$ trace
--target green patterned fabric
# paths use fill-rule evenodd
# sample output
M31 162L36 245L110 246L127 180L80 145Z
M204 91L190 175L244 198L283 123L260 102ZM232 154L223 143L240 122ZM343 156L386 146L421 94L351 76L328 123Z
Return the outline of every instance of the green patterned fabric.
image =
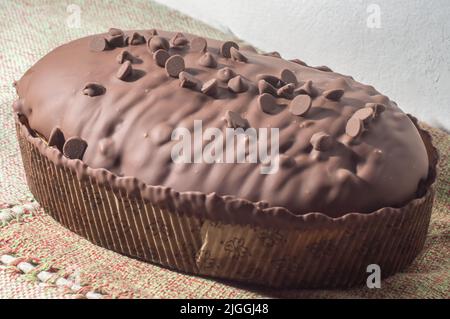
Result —
M440 152L439 177L436 185L437 195L430 228L424 251L407 270L383 281L381 289L370 289L363 287L346 290L276 290L248 287L182 274L123 256L96 246L67 230L45 214L40 208L31 210L29 204L33 199L26 184L14 130L11 105L16 96L12 85L30 66L51 49L68 41L92 33L103 32L112 26L125 29L159 28L174 31L183 31L220 39L229 39L233 37L150 1L73 1L74 5L70 6L60 1L20 1L2 0L0 4L0 78L0 257L6 254L21 257L27 260L38 260L37 264L40 271L50 269L61 278L76 275L80 285L92 288L106 297L147 298L259 298L269 297L318 298L450 298L450 220L449 216L450 208L450 135L440 130L428 127ZM26 275L15 265L4 265L0 260L0 298L62 298L85 295L68 291L59 287L51 280L44 280L35 271ZM77 12L79 12L79 27L73 27L76 23Z

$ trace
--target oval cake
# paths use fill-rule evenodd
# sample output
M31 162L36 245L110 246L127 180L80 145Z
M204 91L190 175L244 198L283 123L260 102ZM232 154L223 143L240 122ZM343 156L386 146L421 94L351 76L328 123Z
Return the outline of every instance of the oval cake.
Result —
M373 88L323 66L312 67L297 59L285 60L276 53L261 54L249 47L241 47L233 41L219 41L186 34L154 30L124 31L112 28L107 33L82 38L56 48L31 67L15 85L19 98L13 105L27 180L31 190L44 209L63 225L99 245L133 257L157 263L185 272L277 287L342 287L364 282L368 265L379 264L383 277L393 274L408 265L423 247L431 212L437 155L429 135L418 126L417 120L406 114L390 99Z

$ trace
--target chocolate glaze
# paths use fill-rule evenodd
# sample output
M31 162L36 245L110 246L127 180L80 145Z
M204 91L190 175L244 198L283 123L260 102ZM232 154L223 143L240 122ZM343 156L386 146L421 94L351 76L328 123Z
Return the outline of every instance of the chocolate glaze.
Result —
M391 101L372 87L354 81L351 77L302 65L279 58L241 50L248 62L244 63L223 56L220 51L223 42L207 39L207 49L217 60L217 68L205 67L197 63L204 52L191 52L189 44L167 49L171 56L176 55L183 57L186 71L202 83L217 79L218 85L215 94L206 95L199 90L181 87L179 78L168 76L165 70L156 64L146 44L130 45L125 49L133 56L132 71L125 81L117 78L117 56L124 48L112 48L99 52L90 51L90 42L99 35L79 39L56 48L28 70L16 86L20 102L15 104L15 111L27 118L30 127L47 141L53 128L59 127L67 139L78 136L89 144L81 160L67 160L82 178L88 170L99 182L119 184L131 193L140 191L144 197L176 211L202 211L206 214L216 214L232 210L235 216L254 216L258 212L296 216L318 211L330 217L337 217L351 212L368 213L384 207L401 206L416 197L419 183L427 178L429 165L426 148L414 123ZM170 133L177 127L193 128L194 120L203 120L203 129L210 127L225 129L228 125L223 119L228 111L236 112L246 119L252 128L275 127L280 129L280 150L291 165L282 165L276 174L268 175L260 174L260 164L173 164L170 155L174 141L170 141ZM258 79L268 79L267 75L280 79L282 71L288 69L297 77L296 90L311 80L314 91L311 108L305 116L295 116L286 107L274 114L263 113L258 104ZM384 104L385 110L365 125L363 133L355 139L345 134L346 123L357 110L365 107L367 103ZM217 76L218 70L227 66L245 81L248 89L241 93L236 93L228 89L227 84ZM311 137L320 131L334 139L332 148L322 151L315 150L310 143ZM91 96L82 93L88 83L97 83L105 88L103 94ZM61 161L62 155L55 147L46 153L56 161ZM169 41L176 34L158 30L158 35ZM288 104L289 98L275 97L280 105ZM271 84L279 89L287 83L281 80ZM332 91L343 90L343 95L336 98ZM189 42L195 36L184 34ZM264 214L258 214L257 218L264 219ZM132 30L125 35L132 36ZM105 144L111 150L105 151Z

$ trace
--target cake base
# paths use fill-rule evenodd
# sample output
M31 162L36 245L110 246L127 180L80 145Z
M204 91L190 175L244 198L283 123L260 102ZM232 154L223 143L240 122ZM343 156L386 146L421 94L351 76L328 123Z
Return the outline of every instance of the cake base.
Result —
M434 194L433 186L437 156L429 135L420 130L430 156L430 177L422 196L399 208L384 208L369 214L350 213L339 218L322 218L319 214L299 219L295 229L265 228L258 225L225 223L205 218L172 212L153 203L137 194L128 194L124 189L114 188L105 183L100 183L91 176L82 178L77 175L73 167L51 159L44 154L49 147L24 124L17 120L16 127L28 185L36 199L48 214L65 227L96 244L119 253L191 274L208 276L271 287L320 288L347 287L365 283L370 273L366 272L369 264L378 264L383 278L403 269L411 263L423 247L430 219Z

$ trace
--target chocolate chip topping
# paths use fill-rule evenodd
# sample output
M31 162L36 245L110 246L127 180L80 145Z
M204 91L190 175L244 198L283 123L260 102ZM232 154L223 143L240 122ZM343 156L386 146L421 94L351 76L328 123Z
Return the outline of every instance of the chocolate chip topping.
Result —
M272 85L272 86L276 87L280 87L286 84L284 81L277 77L272 75L266 74L258 74L256 78L258 81L263 80L264 80Z
M353 114L353 117L357 118L364 122L365 123L371 120L374 116L374 112L373 108L369 107L365 107L358 110Z
M223 57L227 58L231 58L231 54L230 50L233 46L235 49L239 49L239 45L232 41L225 41L227 42L223 42L220 49L220 53L221 53Z
M212 68L216 68L217 66L217 62L213 55L209 52L207 52L201 56L198 61L198 64L201 66Z
M116 77L121 80L125 80L132 72L132 69L131 62L127 60L122 64L116 74Z
M89 146L82 159L93 174L103 168L123 178L137 178L146 184L165 187L181 198L192 198L189 203L199 202L198 212L206 207L215 207L218 216L225 216L248 206L252 211L254 206L241 198L256 202L266 199L273 214L273 207L289 210L290 216L322 211L333 218L349 212L371 212L379 208L401 205L414 198L419 181L427 177L429 164L426 149L414 124L394 103L371 87L359 83L349 77L321 71L281 59L270 58L240 50L250 60L245 64L217 57L222 44L219 40L207 39L208 50L216 57L221 69L202 68L196 62L204 52L195 51L194 36L184 33L190 43L178 51L186 63L186 76L181 72L176 81L166 75L166 70L158 66L145 45L125 48L134 55L132 80L126 83L114 78L119 65L114 59L123 48L93 53L88 46L94 37L106 37L107 33L76 40L59 47L35 64L20 80L16 88L21 102L22 118L28 118L31 128L48 140L52 129L57 126L66 134L83 137ZM168 123L177 127L185 127L191 131L194 119L203 120L203 129L225 126L222 119L227 110L236 112L249 121L253 128L278 128L281 154L286 152L298 162L303 162L302 167L296 164L288 172L281 168L277 173L266 175L260 174L261 164L244 164L211 165L203 163L182 166L182 170L170 160L171 142L161 146L150 137L151 130L161 124L160 134L166 142L173 129ZM293 101L270 95L266 85L260 97L255 87L260 85L258 75L271 75L269 84L277 90L288 84L278 78L285 68L295 73L299 83L294 91L294 98L298 95L316 96L328 89L344 89L345 97L333 103L322 96L316 99L304 119L292 114L284 105ZM347 122L355 110L364 107L366 103L383 104L388 110L368 124L360 123L359 132L367 125L368 135L362 133L363 140L354 142L345 134ZM316 132L327 132L335 142L331 154L322 154L311 147L310 138ZM249 87L245 93L235 94L227 88L228 81L237 75L241 76ZM106 159L99 149L99 142L105 138L114 140L113 157L118 160ZM222 195L229 195L236 199L231 210L217 208L216 203L224 201ZM81 96L96 92L94 87L83 88L84 83L101 83L101 93L106 95L95 98ZM342 183L333 178L341 170L346 170L353 177ZM382 162L370 160L374 148L381 150L385 156ZM202 90L208 94L218 89L211 99L200 93L201 84L215 78L215 84L207 83ZM157 30L161 37L171 40L176 34ZM147 31L139 31L150 43L153 36ZM404 160L395 158L384 159L400 151ZM376 179L363 172L375 171ZM311 82L314 94L306 88ZM175 53L179 49L170 48L170 53ZM130 37L133 31L125 31ZM140 70L141 76L134 79ZM214 192L220 195L210 196Z
M156 64L161 67L165 67L166 61L169 59L170 55L166 50L162 49L159 49L153 53L153 58Z
M63 133L59 127L54 127L51 132L48 141L48 145L56 147L58 150L62 151L65 142L65 138Z
M280 106L278 105L276 100L275 97L270 94L266 93L264 93L258 97L258 104L260 108L264 113L271 114L276 114L280 110Z
M63 148L63 155L70 159L82 159L84 154L87 147L87 142L82 139L78 137L71 137L65 141Z
M312 82L313 81L309 80L305 82L301 87L294 90L294 93L299 94L305 94L310 96L311 97L315 96L314 91L312 86Z
M217 77L220 81L227 82L236 75L234 71L228 67L224 67L224 68L218 70L217 73Z
M128 61L132 62L133 58L133 56L127 50L123 50L117 55L116 60L119 64L121 64L125 61L128 60Z
M244 62L244 63L248 61L247 57L246 57L237 49L235 47L231 47L230 50L231 59L235 61Z
M229 80L228 84L228 88L233 92L237 93L241 93L247 91L248 87L248 85L244 82L243 78L239 75L237 75L237 76Z
M296 76L291 70L287 69L283 69L280 74L280 78L285 82L288 83L297 84L298 81L297 80Z
M174 55L167 59L165 66L166 71L168 75L174 77L178 77L179 73L185 70L185 65L183 57L179 55Z
M97 36L93 38L92 39L89 46L91 51L96 52L100 52L104 51L108 49L108 44L106 40L103 36Z
M114 28L110 28L112 29L109 29L106 39L110 47L111 46L112 48L119 47L120 47L124 45L124 33L122 30Z
M200 91L207 95L212 96L216 96L218 89L218 84L216 79L212 79L204 83Z
M156 29L152 29L148 30L147 34L150 36L154 36L159 34L158 33Z
M207 40L201 37L194 37L191 42L191 50L195 52L206 52L207 48Z
M195 78L195 77L187 72L183 71L184 72L180 72L179 77L180 82L180 86L184 88L192 88L196 87L198 81Z
M117 36L107 36L106 39L108 43L108 46L112 48L121 47L124 45L124 36L120 36L121 35Z
M102 95L106 92L106 90L101 84L95 83L87 83L83 89L83 94L92 97Z
M330 100L335 101L339 101L343 95L344 94L344 90L340 89L331 89L324 92L323 93L324 97Z
M291 98L293 93L294 93L295 85L292 83L288 83L277 90L277 95L280 97L288 98L289 99Z
M312 103L310 96L306 95L297 95L291 102L289 106L289 109L292 114L298 116L304 116L310 110Z
M160 49L167 50L165 51L169 50L170 46L169 42L164 37L158 36L153 36L148 42L148 47L151 52L155 52Z
M246 129L250 126L248 120L244 118L238 113L231 111L227 111L225 115L225 119L228 127L237 129L238 128Z
M122 35L123 37L124 33L121 29L114 28L110 28L108 31L108 34L112 36L117 36Z
M330 135L323 132L320 132L313 134L310 140L310 142L314 149L318 151L327 151L331 149L334 143L333 139Z
M268 93L273 95L277 95L277 89L265 80L262 79L258 81L258 86L259 94Z
M375 117L376 117L380 114L385 111L386 107L384 104L376 103L366 103L365 107L368 107L373 109L375 113L374 116Z
M144 36L137 32L133 32L133 33L129 40L129 44L134 45L139 45L147 43Z
M348 121L346 125L345 131L347 135L353 138L356 138L360 136L363 130L363 123L361 119L355 117L351 117Z
M186 46L189 42L187 38L182 33L178 33L171 39L170 43L171 43L173 47L178 48Z

